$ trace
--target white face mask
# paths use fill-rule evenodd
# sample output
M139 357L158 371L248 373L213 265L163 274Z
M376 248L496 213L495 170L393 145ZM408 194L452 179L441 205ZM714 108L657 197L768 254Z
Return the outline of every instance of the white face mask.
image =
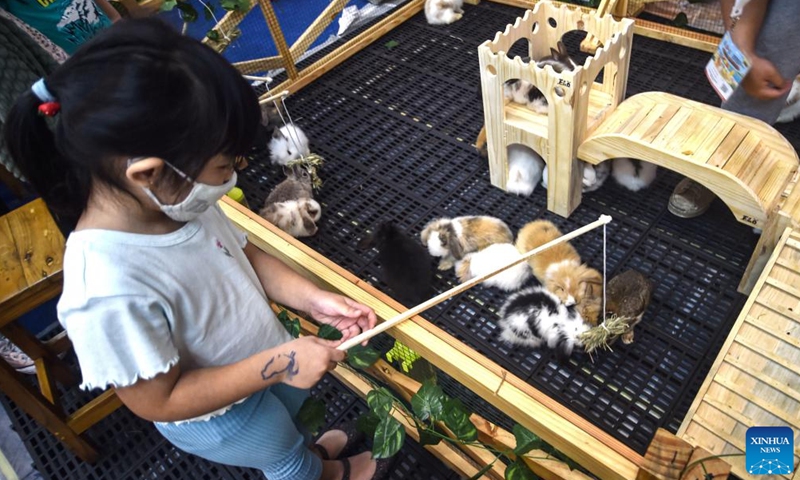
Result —
M230 190L236 185L237 175L235 171L229 180L223 184L218 186L214 186L197 182L175 167L165 161L164 163L169 166L188 182L192 183L192 189L183 201L173 205L162 204L148 187L142 187L147 195L161 210L166 215L173 220L180 222L187 222L195 219L223 197Z

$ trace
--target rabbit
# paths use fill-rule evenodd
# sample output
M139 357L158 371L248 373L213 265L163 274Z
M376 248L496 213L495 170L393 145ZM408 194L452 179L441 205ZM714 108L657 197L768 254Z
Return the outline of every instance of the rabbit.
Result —
M544 344L549 348L554 350L560 359L568 358L575 348L583 345L579 337L590 328L584 321L575 306L566 306L554 295L542 286L538 286L524 289L511 295L499 311L499 325L502 331L499 337L504 341L511 344L528 346L536 348Z
M647 162L626 158L617 158L612 160L612 174L615 180L621 185L629 190L636 192L649 186L656 179L657 166Z
M306 169L299 165L295 165L289 169L284 169L287 178L276 186L270 193L265 201L265 207L273 203L285 202L291 200L297 200L306 198L313 199L311 175Z
M468 253L478 251L496 243L513 243L513 237L509 228L503 221L493 217L485 216L466 216L453 218L441 218L433 220L427 224L421 233L421 241L428 249L431 255L442 258L438 266L439 270L446 270L454 266L454 262L461 259Z
M520 258L520 253L512 243L497 243L489 246L477 252L466 254L463 259L456 262L455 270L460 282L465 282L473 278L482 276L495 270L500 267ZM527 262L522 262L484 281L483 285L497 288L508 291L516 291L532 276L530 267Z
M527 81L519 79L508 80L504 84L504 96L505 100L524 105L531 110L537 113L544 114L548 114L548 103L545 97L539 89ZM558 74L567 71L573 71L577 66L570 56L563 42L559 41L556 49L551 48L551 55L542 58L535 63L538 67L543 68L548 65ZM521 59L525 63L530 63L530 57L525 57Z
M395 294L400 302L405 305L418 305L433 296L433 270L427 250L412 237L407 235L391 222L384 222L379 225L375 231L366 235L360 240L358 245L360 249L374 248L378 250L378 261L381 266L382 279L391 289Z
M513 144L508 147L508 156L509 174L506 189L508 192L524 196L528 196L532 194L541 178L544 165L544 160L534 151L530 148L519 144Z
M584 165L582 185L582 192L585 193L592 192L600 188L605 182L609 176L611 168L609 162L603 162L597 165L592 165L582 161ZM542 174L542 185L546 190L548 187L548 172L547 165L545 165Z
M273 203L263 207L258 214L295 238L306 237L314 235L317 231L316 222L321 218L321 207L316 201L310 198L302 198L302 199Z
M602 277L598 271L583 264L576 250L568 242L562 242L532 257L528 261L537 280L551 292L557 296L567 307L576 305L577 310L584 320L592 325L596 325L602 309ZM552 222L541 220L527 223L520 231L516 241L517 250L522 254L562 236L562 234Z
M649 304L653 290L653 285L643 274L634 270L628 270L613 277L608 283L606 291L606 314L622 317L628 317L632 319L628 331L621 335L623 343L628 344L632 343L634 339L634 326L641 322L644 313Z
M464 12L462 11L463 0L426 0L424 9L427 22L432 25L443 25L450 24L462 18Z
M300 128L293 124L289 124L274 130L269 145L271 164L286 165L291 161L310 154L309 143L308 138Z
M800 74L794 80L788 97L786 106L782 110L776 122L779 123L786 123L794 121L796 118L800 117Z

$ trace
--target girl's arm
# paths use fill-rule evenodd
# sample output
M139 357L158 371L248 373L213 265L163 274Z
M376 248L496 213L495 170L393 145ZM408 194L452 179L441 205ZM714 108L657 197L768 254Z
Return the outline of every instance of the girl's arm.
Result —
M335 368L337 362L345 359L345 353L334 348L340 342L332 342L309 336L298 339L259 353L236 363L224 366L182 371L177 364L167 372L148 380L140 380L130 386L116 389L116 393L124 404L137 415L149 421L168 422L183 420L203 415L231 404L267 387L281 382L299 388L309 388L318 382L324 373Z
M342 332L345 340L375 326L376 316L372 309L343 296L322 289L290 268L280 260L264 252L252 244L248 242L244 249L245 254L252 265L268 297L276 302L294 309L309 313L317 321L333 325Z

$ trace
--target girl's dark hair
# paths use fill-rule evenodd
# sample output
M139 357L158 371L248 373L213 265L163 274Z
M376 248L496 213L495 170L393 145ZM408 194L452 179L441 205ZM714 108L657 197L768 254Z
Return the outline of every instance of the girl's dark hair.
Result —
M162 158L192 177L196 177L208 161L217 154L239 155L247 153L252 145L261 114L254 91L234 68L215 51L195 40L181 35L159 20L122 20L83 45L75 54L45 79L46 87L62 107L52 123L37 113L42 101L29 90L18 99L6 119L4 135L12 158L66 229L72 229L86 206L93 182L100 182L123 191L124 164L119 159L146 156Z

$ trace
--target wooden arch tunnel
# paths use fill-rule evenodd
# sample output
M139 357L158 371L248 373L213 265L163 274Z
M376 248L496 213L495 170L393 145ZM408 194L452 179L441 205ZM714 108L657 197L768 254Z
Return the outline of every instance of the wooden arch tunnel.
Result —
M647 92L632 97L624 101L578 148L578 158L594 165L611 158L628 157L643 160L676 171L706 186L728 206L739 221L760 228L764 228L769 213L777 203L798 166L798 156L791 144L775 130L764 122L661 92Z

